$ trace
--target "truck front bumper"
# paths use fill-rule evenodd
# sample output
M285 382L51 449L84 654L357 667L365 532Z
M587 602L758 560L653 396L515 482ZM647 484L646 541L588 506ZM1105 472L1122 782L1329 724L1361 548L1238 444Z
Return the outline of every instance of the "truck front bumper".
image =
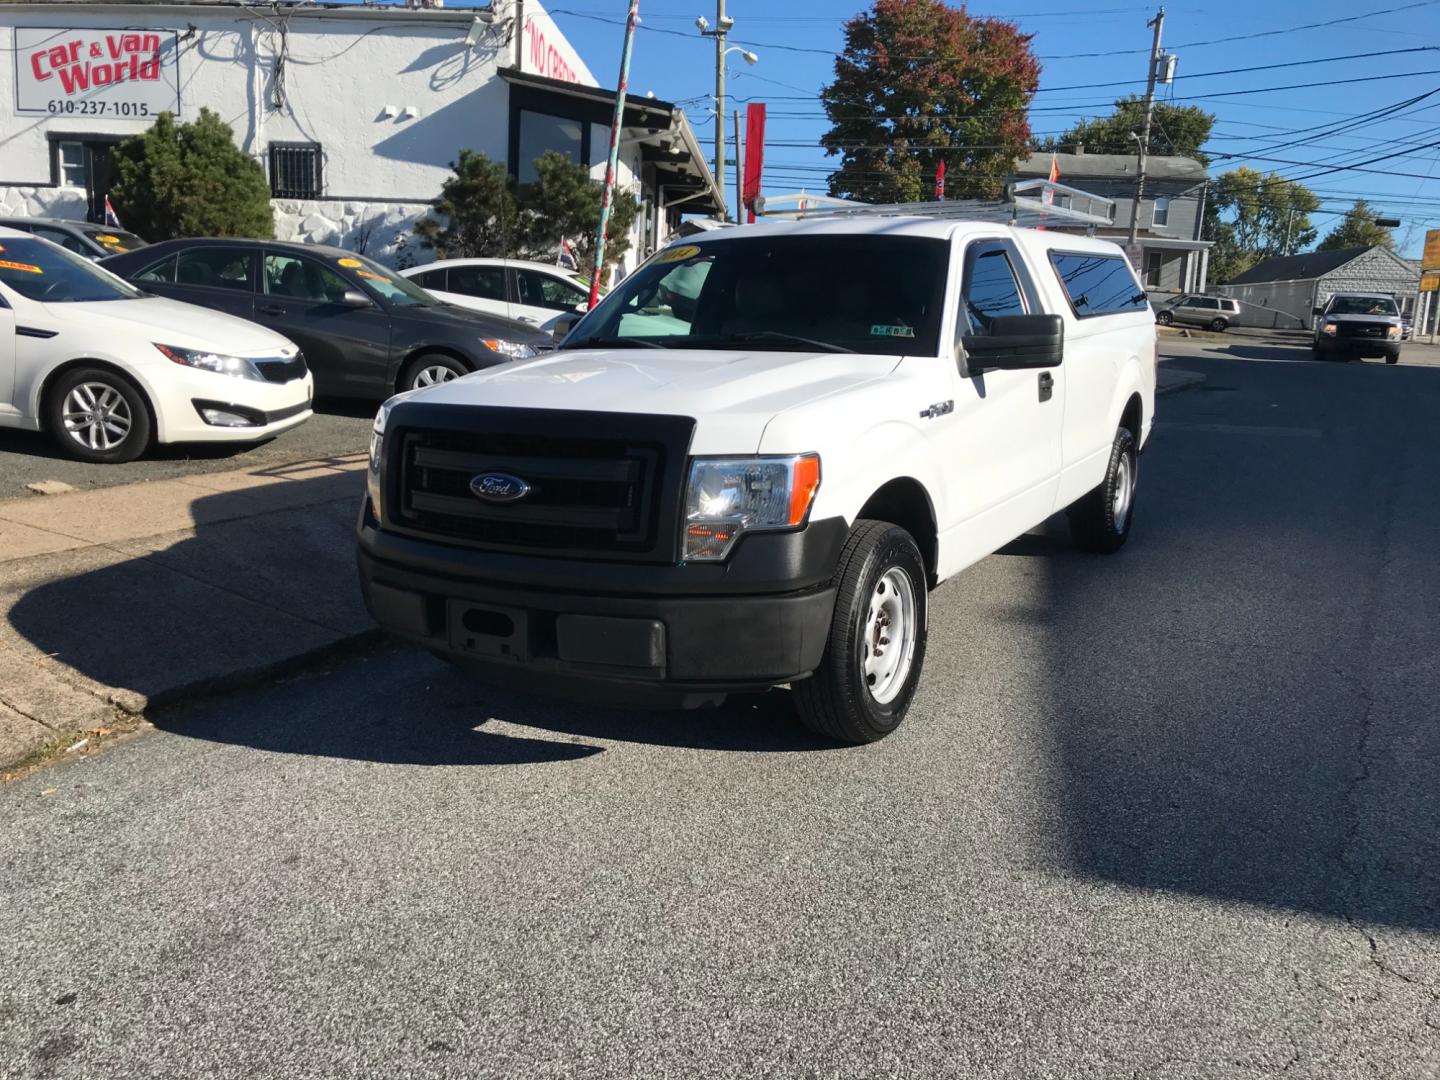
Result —
M413 540L380 530L365 507L359 524L358 569L365 602L375 621L392 634L450 658L488 682L518 690L589 701L679 707L712 703L728 693L756 691L804 678L814 671L823 656L835 600L831 578L848 530L841 519L813 523L799 532L745 536L726 565L661 566L563 560L499 554Z
M1322 336L1315 338L1315 351L1322 356L1338 356L1360 358L1399 357L1401 347L1399 339L1370 339Z

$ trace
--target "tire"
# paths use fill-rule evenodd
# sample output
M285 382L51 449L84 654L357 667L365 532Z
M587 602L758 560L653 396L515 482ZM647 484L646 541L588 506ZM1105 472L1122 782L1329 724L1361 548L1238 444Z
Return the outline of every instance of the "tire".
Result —
M448 356L433 353L419 355L406 365L400 382L399 391L406 391L450 381L470 372L472 369L460 361Z
M1079 550L1100 554L1115 553L1125 544L1133 523L1135 494L1138 478L1138 459L1134 436L1127 428L1121 428L1116 434L1104 480L1094 489L1071 506L1067 511L1072 541Z
M860 519L855 523L838 562L834 578L836 602L822 663L812 676L793 685L800 720L810 730L841 742L858 745L875 742L894 731L906 715L922 670L926 644L926 571L914 538L904 529L888 522ZM881 634L887 629L894 641ZM882 614L889 624L877 621Z
M1399 354L1397 353L1393 355L1386 355L1385 359L1386 365L1394 365L1399 363Z
M134 460L145 451L151 442L153 426L149 406L142 392L129 379L110 369L97 367L78 367L64 373L48 391L45 418L53 439L69 455L83 461L95 463L120 463Z
M1156 322L1161 325L1165 326L1169 326L1173 324L1174 320L1173 314L1167 311L1163 311L1156 314Z
M1209 325L1209 329L1214 332L1223 332L1227 329L1228 325L1227 321L1222 318L1214 318Z

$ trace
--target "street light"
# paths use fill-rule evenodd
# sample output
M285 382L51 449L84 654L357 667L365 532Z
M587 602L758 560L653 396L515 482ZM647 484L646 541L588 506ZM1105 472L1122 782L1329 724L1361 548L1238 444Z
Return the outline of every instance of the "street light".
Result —
M704 15L697 16L695 25L702 36L713 38L716 43L715 138L715 175L718 191L718 219L725 220L724 198L725 182L725 143L724 128L725 106L725 59L730 52L738 52L748 65L756 64L759 58L755 53L737 46L727 48L726 39L735 21L725 13L725 0L716 0L716 18L714 28ZM736 207L737 223L740 209Z

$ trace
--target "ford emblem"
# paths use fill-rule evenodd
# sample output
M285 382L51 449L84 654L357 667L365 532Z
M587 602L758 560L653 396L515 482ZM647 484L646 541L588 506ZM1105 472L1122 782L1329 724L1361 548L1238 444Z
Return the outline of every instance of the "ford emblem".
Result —
M502 503L510 503L525 497L531 490L531 486L525 481L513 475L495 472L477 475L472 478L469 485L471 492L478 498L487 502Z

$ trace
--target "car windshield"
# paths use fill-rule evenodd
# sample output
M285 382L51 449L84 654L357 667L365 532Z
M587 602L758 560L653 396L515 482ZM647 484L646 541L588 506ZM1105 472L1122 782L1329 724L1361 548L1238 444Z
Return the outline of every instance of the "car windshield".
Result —
M114 230L97 227L84 226L79 229L88 239L104 248L108 254L118 254L148 246L148 242L132 233L121 230Z
M28 299L47 303L84 302L136 299L146 295L85 259L55 245L36 238L7 238L0 238L0 283Z
M336 260L338 265L354 274L366 291L394 306L405 307L429 307L441 305L441 301L413 282L387 269L376 262L362 256L345 256Z
M636 343L663 348L795 350L937 356L949 251L945 241L930 238L865 235L765 235L765 227L756 227L754 235L665 248L613 289L612 293L576 326L563 345L567 348Z
M1339 296L1332 299L1327 315L1353 315L1394 316L1398 314L1397 306L1391 298L1383 297Z

